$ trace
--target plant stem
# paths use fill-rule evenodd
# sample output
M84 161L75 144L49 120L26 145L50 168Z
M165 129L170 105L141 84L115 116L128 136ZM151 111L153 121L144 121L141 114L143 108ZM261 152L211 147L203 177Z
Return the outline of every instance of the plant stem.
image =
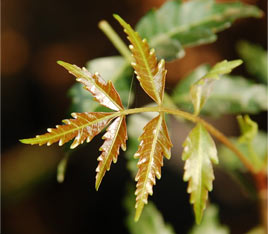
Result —
M235 154L241 161L248 170L255 176L256 172L254 168L251 164L247 157L242 154L225 135L215 128L210 124L204 120L190 113L182 111L177 109L173 109L159 106L156 107L149 107L137 108L125 110L118 112L118 115L125 115L138 113L145 112L162 112L170 114L177 116L183 117L183 118L195 123L199 122L200 123L216 138L232 151L235 153Z
M99 27L104 33L112 43L122 56L130 63L133 61L131 54L128 48L122 40L118 35L113 29L107 21L103 20L101 21L100 21L98 25Z

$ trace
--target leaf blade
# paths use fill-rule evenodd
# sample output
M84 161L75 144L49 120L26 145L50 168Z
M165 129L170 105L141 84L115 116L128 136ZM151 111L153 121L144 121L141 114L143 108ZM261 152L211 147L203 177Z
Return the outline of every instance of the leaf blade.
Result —
M106 82L98 73L96 73L92 75L86 68L82 68L82 69L75 65L70 64L62 61L58 61L58 64L62 66L72 74L77 77L77 81L83 84L85 88L86 89L92 94L96 101L97 101L102 105L111 109L117 111L124 109L122 102L119 95L115 89L114 86L111 81Z
M136 204L135 206L136 210L135 221L139 221L138 220L141 214L144 206L148 201L148 195L153 193L152 186L156 183L155 178L156 176L159 180L161 176L161 167L163 164L163 155L169 159L170 157L170 150L172 146L168 133L163 114L159 114L159 115L150 121L144 128L144 133L139 137L140 143L138 150L133 157L139 158L138 165L138 172L135 178L137 182L135 196L136 194Z
M38 135L34 138L24 139L20 140L22 143L34 145L35 144L39 144L40 146L44 144L50 145L54 143L59 141L60 146L71 140L75 138L70 148L72 149L83 143L85 140L88 142L92 140L103 128L107 126L114 117L113 113L99 112L87 112L83 113L72 113L72 116L74 119L63 120L64 125L57 125L56 128L49 128L47 133L42 135Z
M116 163L119 152L119 148L121 147L125 152L126 148L127 132L126 124L126 120L125 116L120 116L122 117L117 117L109 127L103 137L105 140L103 144L100 148L101 154L98 158L99 163L97 168L96 169L97 174L96 175L96 183L95 185L97 191L106 172L110 170L112 160L115 164Z
M131 64L134 69L141 86L144 90L153 100L159 104L161 104L163 100L164 93L166 72L164 59L157 63L157 59L155 55L154 49L150 49L148 44L146 40L141 38L138 33L133 30L131 26L124 21L120 16L114 15L115 19L119 22L124 29L125 33L126 33L131 44L130 48L135 62Z
M264 13L256 7L238 2L230 3L216 3L212 0L200 0L184 2L175 0L173 1L168 1L158 9L149 11L138 23L136 29L142 37L147 39L151 47L155 48L158 58L163 58L167 60L171 60L183 57L184 53L183 47L193 46L214 42L217 38L216 33L228 28L229 28L234 21L239 18L252 17L260 17Z
M187 191L190 195L190 203L193 204L195 213L196 223L200 223L202 218L208 196L208 191L212 191L212 182L214 179L214 175L212 166L212 162L216 164L218 163L217 150L215 144L213 140L205 128L199 123L198 123L195 128L191 131L183 144L184 149L183 151L182 158L185 163L184 169L185 169L184 175L183 177L184 181L189 181Z

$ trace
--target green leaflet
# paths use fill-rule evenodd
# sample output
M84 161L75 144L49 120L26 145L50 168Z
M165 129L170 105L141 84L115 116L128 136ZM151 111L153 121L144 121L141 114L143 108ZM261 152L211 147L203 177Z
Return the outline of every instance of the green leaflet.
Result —
M126 107L132 103L133 97L132 93L130 90L132 75L132 68L128 64L123 57L119 56L113 56L111 57L107 57L94 59L88 62L86 67L93 74L98 71L106 81L110 80L113 82L116 89L120 95L124 106ZM100 105L95 101L93 100L92 96L88 91L84 89L82 84L76 82L69 91L69 95L72 99L72 103L71 110L76 112L97 111L104 111L108 109Z
M243 77L239 76L223 75L220 80L215 80L214 86L209 98L206 103L203 107L201 113L206 115L219 116L223 114L250 113L257 113L268 109L267 100L268 96L267 95L268 91L267 86L260 84L256 84ZM186 77L175 87L171 96L173 101L182 109L189 111L193 111L193 106L192 106L189 92L191 85L207 73L210 67L207 65L201 65L192 72Z
M229 234L230 232L228 228L227 227L220 224L219 221L218 212L219 214L218 208L214 205L209 205L204 215L202 223L199 225L195 225L189 233L190 234Z
M226 3L216 3L212 0L196 0L184 2L173 0L175 1L167 1L159 10L152 10L145 15L138 23L136 29L142 37L147 39L151 47L155 48L158 58L163 58L167 60L171 60L182 57L184 53L183 47L199 45L201 44L214 42L217 38L216 33L230 27L232 22L238 18L251 17L259 17L263 14L257 7L244 4L240 2Z
M191 85L190 92L191 100L194 106L194 111L195 115L198 115L200 111L206 102L211 93L212 89L212 84L213 84L215 80L219 79L219 75L230 73L232 69L240 65L242 62L241 60L237 60L229 61L225 60L219 63L218 63L210 69L208 73L200 79Z
M218 163L217 150L215 144L213 140L205 128L199 123L198 123L195 128L191 131L183 144L184 149L183 151L182 158L185 162L184 171L185 169L183 180L189 182L187 192L190 193L190 203L193 204L196 221L197 224L200 224L206 205L206 202L208 198L208 191L212 191L212 182L214 179L214 175L213 171L212 162L216 164Z
M135 200L133 195L134 191L134 187L133 187L129 185L127 189L127 193L124 200L124 206L127 211L128 214L126 218L126 223L128 230L130 234L175 234L175 232L172 227L168 224L166 224L160 212L153 203L152 201L144 207L142 220L141 218L138 223L133 221L135 214L133 208L135 204Z
M257 45L244 41L240 41L237 45L237 50L240 56L243 60L248 71L251 74L260 80L262 83L267 84L268 82L268 69L267 62L268 56L267 58L267 53L264 49Z

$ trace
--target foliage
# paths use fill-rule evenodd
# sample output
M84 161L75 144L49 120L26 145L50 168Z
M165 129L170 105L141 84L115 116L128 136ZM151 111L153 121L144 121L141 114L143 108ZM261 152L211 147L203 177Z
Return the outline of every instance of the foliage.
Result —
M144 204L148 204L148 195L153 195L153 187L156 183L156 178L160 179L164 157L170 159L172 144L169 136L165 115L170 114L194 122L195 126L190 132L183 145L183 151L182 158L185 162L185 170L183 179L188 182L187 192L190 193L190 201L193 205L196 219L196 223L200 225L214 177L212 162L218 164L217 150L211 134L231 149L250 170L249 163L253 163L256 170L262 170L267 161L261 159L257 152L253 150L254 142L259 135L257 125L247 116L238 118L242 135L238 143L232 143L219 131L197 115L201 114L218 115L226 113L256 113L263 110L267 110L267 87L263 84L254 84L242 77L234 77L227 74L242 63L242 60L225 61L220 62L211 68L205 65L200 66L183 81L176 86L169 100L172 108L165 107L165 101L168 97L165 93L166 68L164 58L169 60L181 57L184 47L215 41L216 37L215 33L229 27L235 19L251 16L258 17L262 14L258 8L240 3L215 3L211 0L195 0L190 2L168 1L158 10L150 12L137 24L137 32L119 16L114 14L115 19L121 24L131 44L129 48L132 55L131 59L116 56L92 60L87 65L87 69L61 61L57 62L75 76L78 83L71 89L70 94L73 98L72 113L72 119L63 120L64 125L58 125L54 128L49 128L47 133L28 139L21 140L22 143L29 144L50 145L58 141L60 146L72 140L71 150L85 142L89 142L102 131L106 129L103 138L104 142L100 149L101 153L98 159L99 163L96 172L96 189L98 190L104 176L110 169L112 161L116 163L119 154L120 148L125 151L128 137L127 132L126 115L141 113L143 125L143 132L127 129L130 136L128 146L131 150L128 154L138 159L136 163L138 170L130 169L136 172L136 207L135 221L138 221L144 208ZM142 232L147 228L173 234L171 229L162 225L163 221L151 204L146 209L143 220L136 226L131 228L133 233ZM145 92L152 100L155 105L138 108L128 109L132 98L131 84L132 70L129 64L130 60L138 81ZM58 167L59 174L58 181L63 180L68 154ZM238 151L241 147L236 144L246 144L247 148L245 152L246 158ZM193 113L183 111L190 103ZM214 217L216 212L213 208L209 217ZM225 229L218 228L218 233L225 233ZM210 218L206 217L202 225L201 229ZM147 116L146 112L154 112L155 115ZM149 44L154 46L156 50L150 48ZM176 109L175 103L181 108ZM137 132L140 136L137 142ZM151 212L156 214L147 216ZM217 227L217 221L213 222Z

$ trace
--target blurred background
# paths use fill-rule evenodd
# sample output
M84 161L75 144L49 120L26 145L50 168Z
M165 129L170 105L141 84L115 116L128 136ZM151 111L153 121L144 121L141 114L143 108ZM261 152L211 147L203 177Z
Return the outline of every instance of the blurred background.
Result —
M124 36L122 30L112 17L112 13L117 13L133 26L150 8L160 6L165 0L142 0L92 1L78 0L74 1L52 0L43 1L33 0L2 0L1 13L1 133L2 190L1 234L43 234L106 233L109 229L116 233L128 233L124 223L126 212L122 206L122 199L125 193L125 183L131 178L125 166L126 161L121 153L118 163L112 166L112 172L107 173L99 191L95 192L95 169L97 165L98 148L101 144L100 137L96 137L91 143L78 149L70 158L64 183L58 184L56 178L57 164L63 156L63 150L57 146L45 147L21 145L19 139L32 137L45 131L47 127L53 127L67 117L71 100L67 95L68 90L75 82L74 78L55 62L61 60L81 66L93 58L116 55L116 50L98 28L98 22L103 19L109 21L119 34ZM176 82L194 68L203 63L213 64L224 59L236 59L235 43L241 39L256 43L267 49L267 20L266 15L261 19L245 19L237 21L231 28L218 34L218 39L215 44L201 46L186 50L186 56L181 60L168 64L167 91L171 90ZM182 182L181 175L168 163L169 167L164 167L162 179L155 186L153 200L162 212L165 219L172 224L177 232L185 233L193 223L192 209L188 203L189 198L186 192L186 184ZM219 176L219 181L226 183L229 189L234 189L236 195L233 200L221 198L222 189L212 193L212 198L222 206L221 213L222 222L230 226L233 233L241 233L257 223L256 204L247 201L247 197ZM238 133L236 125L231 120L230 125L223 125L221 121L215 121L226 135L234 135ZM261 129L267 129L266 112L253 117L259 124ZM256 5L266 12L267 8L267 0L247 0L243 2ZM242 67L237 72L245 73ZM141 105L136 100L135 105Z

